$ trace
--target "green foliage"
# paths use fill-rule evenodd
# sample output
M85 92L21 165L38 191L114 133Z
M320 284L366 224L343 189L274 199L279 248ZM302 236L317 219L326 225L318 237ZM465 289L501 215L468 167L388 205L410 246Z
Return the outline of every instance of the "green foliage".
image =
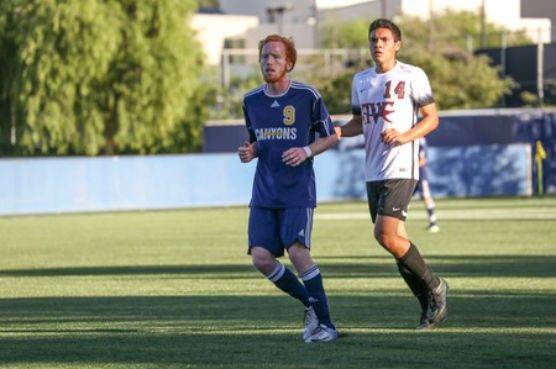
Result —
M326 79L319 81L318 80L314 83L323 98L328 109L331 114L349 114L351 111L351 96L353 75L358 71L354 69L350 69L337 75L330 80Z
M509 93L514 85L510 78L501 79L498 70L489 65L489 60L482 56L475 56L468 50L469 40L475 40L471 43L477 47L480 33L480 17L472 13L449 11L443 14L436 14L431 24L416 17L403 16L398 22L402 32L402 48L399 55L399 60L422 67L429 77L437 103L441 109L483 108L496 106L504 94ZM335 114L349 113L350 109L351 79L355 70L347 70L338 74L326 76L316 79L315 83L320 90L331 112ZM367 31L368 25L357 22L329 23L324 26L323 40L325 47L337 47L368 48ZM508 31L501 27L491 24L486 24L487 34L498 36L488 46L499 46L501 33ZM507 38L508 45L530 43L521 31ZM349 63L361 65L361 60L354 59ZM335 45L336 40L342 40L343 44Z
M0 135L5 144L9 126L16 126L16 147L24 154L47 154L148 153L162 152L187 147L195 147L199 129L197 108L193 106L199 90L200 53L192 32L187 26L187 16L197 4L192 1L170 0L69 0L65 1L43 0L5 0L0 3L0 40L1 67L9 72L1 73L1 92L2 120Z
M520 97L524 105L522 106L531 107L556 106L556 82L551 83L553 84L546 86L544 92L543 101L541 102L539 97L537 93L535 93L528 91L524 91L520 93Z
M219 0L198 0L198 4L199 8L203 7L208 8L219 8Z
M366 47L368 43L368 38L367 36L369 24L368 20L364 19L356 19L349 22L339 22L335 20L330 20L324 23L321 31L322 37L321 42L324 47L329 48L357 48Z
M252 71L245 79L237 75L232 75L229 82L229 86L225 86L219 83L210 83L206 85L210 92L206 95L207 97L205 101L206 105L212 107L208 117L209 119L214 120L243 119L242 103L244 94L258 86L264 82L261 75L260 70L258 65L252 67Z
M412 52L406 52L404 61L422 67L428 74L433 92L440 109L455 109L486 108L495 106L504 94L509 93L513 83L510 78L501 79L498 70L490 66L488 58L481 56L475 56L465 53L448 55L437 52L428 52L423 49L413 49Z
M398 21L403 33L402 38L406 44L413 43L417 44L428 49L466 49L471 52L482 47L481 22L480 15L472 12L447 10L445 13L435 13L431 22L424 22L417 17L411 16L404 16ZM515 31L511 31L502 26L493 23L485 22L484 47L491 48L501 47L504 39L507 46L516 46L530 44L532 43L523 30Z

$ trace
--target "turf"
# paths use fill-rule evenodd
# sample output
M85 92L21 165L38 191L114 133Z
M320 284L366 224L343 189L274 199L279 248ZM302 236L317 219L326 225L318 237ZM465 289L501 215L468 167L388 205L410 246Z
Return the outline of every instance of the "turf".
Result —
M407 224L410 235L435 272L445 277L450 285L448 322L431 332L417 332L418 306L400 277L391 258L374 242L365 203L322 204L317 208L312 253L323 274L335 323L342 335L335 343L306 344L301 341L302 306L277 290L251 267L246 251L247 208L223 208L149 212L0 217L0 368L477 368L556 368L556 199L500 199L442 200L437 202L441 231L435 235L425 232L425 212L420 202L413 202Z

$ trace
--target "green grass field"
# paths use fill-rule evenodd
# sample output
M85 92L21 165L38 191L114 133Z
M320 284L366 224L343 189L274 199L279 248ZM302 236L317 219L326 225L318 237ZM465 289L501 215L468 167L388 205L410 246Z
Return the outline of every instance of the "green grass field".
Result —
M413 202L407 224L410 236L437 273L445 277L450 284L448 321L440 328L427 332L414 331L420 309L404 284L391 258L373 240L366 203L321 204L316 212L312 254L322 270L333 317L343 337L334 343L306 344L301 341L302 306L280 292L252 268L246 253L247 208L198 209L175 211L12 217L0 217L0 368L384 368L555 369L556 360L556 198L541 199L498 199L442 200L437 202L441 233L425 233L425 212L420 202Z

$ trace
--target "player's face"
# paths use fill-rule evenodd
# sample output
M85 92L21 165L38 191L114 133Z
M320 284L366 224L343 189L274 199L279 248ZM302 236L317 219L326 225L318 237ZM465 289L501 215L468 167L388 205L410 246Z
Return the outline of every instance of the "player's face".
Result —
M371 54L373 59L377 65L386 65L395 62L396 54L400 48L400 40L396 41L391 30L386 28L378 28L371 32L369 36L369 45Z
M277 41L270 41L264 45L261 51L260 67L264 80L268 83L274 83L286 78L288 71L293 64L286 59L286 49L284 43Z

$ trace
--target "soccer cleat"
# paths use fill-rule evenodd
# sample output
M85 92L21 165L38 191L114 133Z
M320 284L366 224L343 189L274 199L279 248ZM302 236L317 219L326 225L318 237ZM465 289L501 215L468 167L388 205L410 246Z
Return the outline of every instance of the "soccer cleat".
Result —
M321 342L327 342L336 340L338 338L338 334L336 329L327 326L323 324L321 324L314 329L312 333L305 341L306 343Z
M434 325L431 325L430 318L433 313L431 309L430 293L424 293L418 297L422 310L418 326L415 328L418 330L425 330L434 327Z
M415 328L418 330L423 330L427 329L432 328L431 324L429 320L429 317L431 313L431 311L432 310L428 309L424 311L422 311L420 318L419 323L417 327Z
M317 316L312 306L309 307L305 309L304 319L304 323L303 340L307 341L313 332L319 325L319 321Z
M433 326L442 322L446 320L448 315L447 306L447 293L449 288L448 284L443 278L439 277L440 284L435 290L430 292L430 314L428 317L429 325Z
M440 229L438 225L434 224L430 224L427 229L428 232L432 233L436 233L440 231Z

